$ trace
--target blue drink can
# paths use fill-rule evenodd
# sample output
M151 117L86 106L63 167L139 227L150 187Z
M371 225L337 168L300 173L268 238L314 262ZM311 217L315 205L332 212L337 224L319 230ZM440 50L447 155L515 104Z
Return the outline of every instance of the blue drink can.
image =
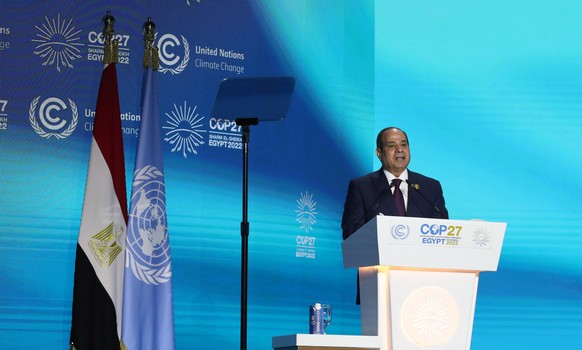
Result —
M316 303L309 306L309 334L324 334L324 312L321 303Z

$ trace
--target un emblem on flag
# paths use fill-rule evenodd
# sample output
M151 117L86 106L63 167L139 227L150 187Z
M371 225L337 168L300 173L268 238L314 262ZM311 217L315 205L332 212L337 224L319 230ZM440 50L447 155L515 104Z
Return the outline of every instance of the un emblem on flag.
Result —
M137 279L145 283L156 285L170 281L171 276L171 270L170 249L167 230L165 198L165 186L162 172L154 166L146 166L135 171L127 232L126 259L126 268L130 268Z

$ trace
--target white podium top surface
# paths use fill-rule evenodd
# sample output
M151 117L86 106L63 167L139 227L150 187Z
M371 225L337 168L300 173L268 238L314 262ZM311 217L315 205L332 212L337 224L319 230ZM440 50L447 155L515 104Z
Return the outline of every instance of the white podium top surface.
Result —
M294 335L277 336L272 338L272 343L273 349L304 346L305 347L323 347L350 348L373 349L381 349L381 338L377 336L336 335L302 334L292 334Z
M345 240L342 244L342 248L345 268L372 266L376 265L413 268L444 269L478 271L497 271L500 255L507 223L492 222L473 220L469 221L390 216L377 216Z

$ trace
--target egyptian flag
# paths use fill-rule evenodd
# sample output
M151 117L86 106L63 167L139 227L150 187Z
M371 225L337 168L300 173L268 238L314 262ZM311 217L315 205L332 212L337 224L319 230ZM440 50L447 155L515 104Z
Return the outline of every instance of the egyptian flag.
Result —
M70 345L70 349L120 350L120 343L124 272L125 238L128 219L124 159L116 64L107 64L103 71L97 101L87 181L76 253Z

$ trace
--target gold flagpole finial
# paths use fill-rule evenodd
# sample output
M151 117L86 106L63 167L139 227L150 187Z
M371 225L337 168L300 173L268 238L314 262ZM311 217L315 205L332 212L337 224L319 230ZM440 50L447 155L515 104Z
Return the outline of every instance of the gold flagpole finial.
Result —
M159 68L159 55L158 48L154 45L155 35L155 24L149 16L144 25L144 37L145 49L144 53L143 62L144 67L149 68L156 70Z
M102 20L104 24L103 36L104 38L104 52L103 63L107 64L112 63L118 63L118 52L119 40L115 39L114 28L115 19L108 10L107 13Z

